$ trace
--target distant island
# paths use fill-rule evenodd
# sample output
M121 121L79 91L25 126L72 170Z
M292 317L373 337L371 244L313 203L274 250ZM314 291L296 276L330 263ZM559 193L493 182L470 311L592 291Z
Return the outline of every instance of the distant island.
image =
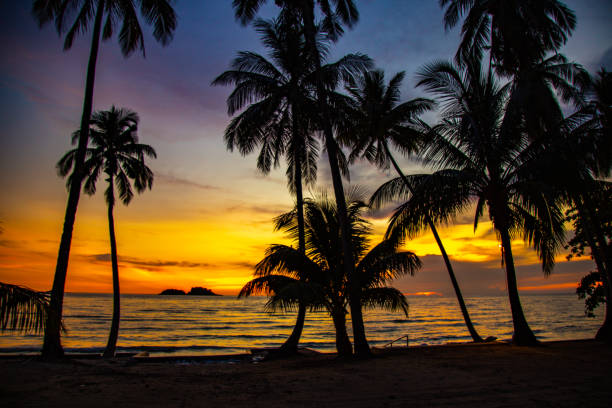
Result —
M205 296L223 296L213 292L212 290L206 288L200 287L192 287L190 291L187 294L185 291L178 289L166 289L162 291L159 295L182 295Z

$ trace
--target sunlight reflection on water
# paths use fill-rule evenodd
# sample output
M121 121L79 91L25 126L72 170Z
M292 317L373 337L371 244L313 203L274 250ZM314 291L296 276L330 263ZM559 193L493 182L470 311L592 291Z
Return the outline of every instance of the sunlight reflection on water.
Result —
M243 353L253 347L271 347L280 345L291 332L295 315L269 314L263 311L265 298L258 297L238 300L233 297L182 297L147 295L122 295L122 314L118 351L149 351L158 355L190 355ZM380 346L401 336L409 335L411 345L471 341L455 298L445 297L409 297L410 313L407 319L402 314L379 311L369 311L364 314L368 339L373 346ZM574 294L526 296L521 298L528 322L540 340L554 340L592 338L602 321L603 310L599 310L598 318L584 318L583 303ZM65 322L69 333L63 337L63 344L68 352L101 352L106 343L111 318L112 294L67 294L65 302ZM512 324L507 297L475 297L465 299L473 321L482 337L495 336L502 340L509 340L512 334ZM329 317L323 312L307 314L301 345L321 351L335 351L333 326ZM4 333L0 338L0 352L37 352L43 341L38 336L20 336Z

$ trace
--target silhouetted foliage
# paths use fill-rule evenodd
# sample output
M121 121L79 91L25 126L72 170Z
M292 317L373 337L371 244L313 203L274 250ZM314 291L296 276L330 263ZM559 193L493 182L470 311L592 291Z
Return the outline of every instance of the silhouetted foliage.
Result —
M0 332L17 331L26 334L38 334L44 331L47 318L48 318L50 293L46 292L39 292L22 286L9 284L0 282Z
M151 189L154 177L153 172L145 163L145 156L156 158L156 152L151 146L138 143L137 128L139 118L135 112L125 109L116 109L113 105L109 111L97 111L92 115L89 133L91 146L86 149L86 159L83 165L86 177L83 189L86 194L93 195L96 191L96 184L101 173L105 173L108 186L104 193L108 209L108 221L111 250L111 259L113 282L113 315L108 343L104 354L106 358L114 357L119 328L120 312L120 296L118 262L114 225L113 209L115 204L115 189L124 205L128 205L133 197L132 183L138 193ZM73 149L65 154L57 164L58 174L63 177L69 176L66 184L69 189L74 182L75 164L78 149ZM80 130L73 133L73 144L76 144L80 136Z
M607 301L602 274L596 271L592 271L582 278L576 290L578 297L585 300L585 315L588 317L595 317L594 310L601 304L605 304Z
M329 98L330 87L326 85L325 76L320 69L322 57L316 41L317 32L315 20L315 8L318 4L323 20L320 25L323 33L332 41L337 41L343 33L342 23L350 27L357 22L359 16L355 3L351 0L327 0L305 1L279 0L274 2L281 8L281 15L290 16L301 22L304 29L306 47L308 51L316 69L316 97L320 119L321 129L328 155L335 198L338 210L342 232L343 252L346 258L344 264L347 276L352 278L354 270L348 219L347 210L340 166L340 150L334 138L333 125L331 114L333 104ZM361 308L358 283L356 279L352 281L351 314L356 353L365 357L371 354L365 334L365 330ZM234 0L233 5L236 17L244 25L252 20L265 0ZM370 68L370 63L361 70ZM342 79L347 80L349 76Z
M336 345L339 355L351 355L351 346L346 329L346 310L352 294L348 277L343 266L342 242L336 207L324 195L315 201L305 200L306 242L306 255L286 245L272 245L267 249L265 258L256 265L255 278L243 287L239 296L247 296L257 293L265 293L270 297L266 307L269 311L282 310L291 310L302 301L312 310L326 310L332 317L336 331ZM403 294L396 289L385 286L388 282L401 276L413 274L422 265L414 253L398 251L403 242L394 240L385 240L367 251L369 244L368 236L371 232L370 224L361 217L367 206L360 200L349 200L348 210L353 248L358 260L354 268L360 283L360 300L365 308L381 308L408 312L408 304ZM295 210L277 217L276 224L278 228L287 232L295 239L296 215Z
M442 121L430 130L429 137L423 157L425 161L439 170L432 174L408 176L409 181L414 187L414 192L408 201L400 206L391 218L389 235L413 235L427 227L427 215L437 222L449 222L459 213L476 203L474 222L475 229L487 206L494 229L501 241L502 262L505 266L514 327L513 342L524 345L535 344L536 340L525 319L519 299L511 246L511 238L519 234L535 249L541 259L544 273L548 275L552 271L555 255L561 247L564 237L562 205L553 188L543 183L538 159L544 148L541 143L531 140L522 122L506 120L509 85L499 86L491 70L483 71L479 59L469 59L463 67L447 62L438 62L425 66L418 74L419 84L438 97L442 107ZM388 199L405 196L406 190L402 179L395 179L381 186L375 195Z
M65 284L74 223L83 180L86 175L83 165L88 141L89 123L93 107L93 95L100 36L104 40L111 38L121 24L118 36L122 54L127 57L138 48L144 53L144 36L138 19L137 4L147 24L154 25L153 35L157 41L165 45L169 43L176 27L176 17L171 0L138 0L134 1L112 0L33 0L32 13L40 27L53 22L60 36L65 35L64 50L70 49L76 36L86 33L93 21L91 46L88 61L82 114L81 119L77 152L74 158L74 181L70 188L51 295L50 307L53 311L50 315L46 327L42 353L45 358L54 359L63 356L63 350L60 339L61 322Z

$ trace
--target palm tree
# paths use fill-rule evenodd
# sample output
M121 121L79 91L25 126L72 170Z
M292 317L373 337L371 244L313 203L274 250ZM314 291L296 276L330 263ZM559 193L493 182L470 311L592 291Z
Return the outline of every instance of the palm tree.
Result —
M154 176L150 168L145 165L144 156L156 158L156 152L151 146L138 143L138 138L136 132L139 119L135 112L125 109L117 109L113 106L110 110L95 112L92 116L90 125L89 138L93 146L87 149L84 169L87 176L83 189L86 194L93 195L96 191L96 184L101 172L106 173L108 186L105 192L105 198L108 208L108 220L111 249L111 259L113 279L113 314L111 328L107 345L104 354L105 358L114 358L119 329L120 311L120 293L117 248L115 236L113 210L115 203L115 188L120 199L125 205L129 204L133 197L132 182L138 193L152 187ZM65 154L57 164L58 173L63 177L70 174L67 184L68 189L74 182L76 157L78 149L73 149ZM80 136L80 131L76 131L73 136L74 145Z
M446 7L444 18L445 26L448 30L457 25L461 17L466 15L461 29L462 39L456 55L456 61L460 62L470 58L473 53L480 59L485 49L489 49L491 62L495 64L499 73L512 75L517 72L529 69L532 65L544 59L547 53L558 50L567 40L576 26L575 13L559 0L439 0L440 7Z
M334 138L332 123L329 110L328 95L329 88L326 88L323 73L319 70L322 59L316 44L315 3L319 5L323 17L322 28L330 40L336 41L343 32L342 23L350 27L357 22L359 16L354 0L275 0L276 5L280 7L284 14L294 15L301 20L304 28L306 47L310 54L316 70L316 92L321 126L328 155L335 197L342 231L343 253L345 257L344 266L351 281L352 294L350 306L356 353L359 356L370 356L370 351L365 334L365 330L359 297L359 287L357 279L353 279L354 267L354 259L349 232L346 204L339 160L339 149ZM266 0L233 0L236 18L244 25L252 21L257 12Z
M417 116L427 110L432 108L433 102L426 99L418 98L399 104L400 92L400 87L405 74L401 72L392 77L388 85L384 85L384 71L378 70L365 73L358 82L347 88L351 98L349 113L347 117L347 126L343 127L343 137L352 147L351 158L362 157L382 168L387 169L391 163L409 192L413 192L412 187L393 156L389 147L390 142L397 149L406 154L414 153L418 148L420 135L414 125ZM481 342L482 340L472 323L448 256L433 222L430 217L426 214L426 222L431 230L444 260L468 330L474 342ZM374 200L374 204L381 205L381 199Z
M49 300L50 296L48 292L40 292L21 286L0 282L0 333L9 330L15 330L27 334L31 333L38 334L44 331L47 317L50 312L49 305Z
M296 195L298 214L298 232L302 230L298 247L303 249L303 183L312 184L316 180L317 162L319 146L313 132L317 129L316 102L313 97L315 74L304 45L303 31L298 23L289 16L284 16L278 20L270 21L257 20L255 25L270 53L271 61L256 53L242 52L232 63L233 69L225 72L213 81L213 85L235 84L236 88L228 98L228 114L233 114L248 105L250 106L232 120L225 133L225 140L229 150L236 148L244 155L251 153L256 147L261 147L257 162L258 169L267 174L273 166L278 166L282 155L286 156L288 185L290 192ZM327 81L334 82L354 65L368 63L367 57L349 54L338 61L321 67ZM286 352L296 352L305 317L305 308L301 306L292 334L280 349ZM325 54L326 44L321 39L317 45Z
M76 36L86 33L93 19L93 28L86 80L83 107L76 155L74 159L74 184L70 186L67 204L51 296L50 306L53 311L46 326L42 353L45 358L58 358L64 354L60 339L60 322L62 314L64 292L72 235L82 183L86 175L83 166L87 145L90 119L92 111L95 74L100 38L106 40L112 37L121 24L118 36L122 54L126 57L139 48L144 54L144 36L138 18L136 3L140 6L140 11L146 22L154 26L153 33L154 38L164 45L169 44L176 26L176 16L171 4L173 0L141 0L128 2L120 0L34 0L32 12L36 20L41 27L53 21L59 35L65 34L64 50L70 49Z
M352 349L346 328L346 309L350 301L351 287L343 265L341 231L336 207L323 195L317 201L305 200L306 240L307 254L285 245L272 245L267 249L265 258L256 265L255 278L242 288L239 297L259 293L266 293L270 298L265 307L269 310L290 310L300 303L306 303L311 310L327 310L333 320L336 333L336 348L339 356L351 355ZM396 289L386 286L386 282L408 274L412 275L422 264L412 252L398 252L401 241L386 239L368 251L368 234L372 231L361 215L367 206L360 200L349 200L348 211L351 229L353 247L357 255L355 269L360 282L360 298L365 308L381 307L393 311L402 311L407 315L408 305L403 294ZM284 230L295 240L296 216L297 211L293 210L276 218L276 228Z
M557 52L571 34L576 24L576 16L563 2L553 0L440 0L440 6L447 6L444 19L447 29L455 26L462 15L467 14L462 27L462 39L455 59L460 64L473 57L480 59L485 49L489 49L489 62L499 75L512 77L513 85L507 115L509 119L517 121L526 120L530 137L537 138L546 135L554 138L564 117L556 95L564 101L581 107L582 99L575 86L584 84L587 74L580 65L570 62Z
M424 228L427 214L439 222L446 222L476 202L474 225L475 229L487 206L493 227L501 241L502 262L506 270L507 285L514 326L513 342L519 345L534 345L537 341L524 316L518 292L511 242L512 237L521 234L526 241L535 248L541 260L544 273L549 275L554 265L554 257L564 238L563 219L560 202L553 195L554 191L542 182L538 156L544 151L542 144L530 140L522 123L508 120L505 116L509 86L500 87L490 69L484 73L481 69L480 60L469 60L466 67L460 68L449 62L439 62L424 67L419 73L419 84L440 97L443 106L442 122L431 130L424 158L438 170L432 174L408 176L415 191L410 200L398 208L391 220L390 229L411 227L415 230ZM398 185L390 182L380 188L391 195Z
M280 157L285 154L288 163L287 170L289 192L295 193L298 224L298 250L305 254L303 203L303 183L312 184L316 179L318 148L317 140L313 137L311 120L313 108L312 91L313 69L307 58L302 34L295 22L282 19L269 21L257 20L254 25L262 37L262 41L270 50L271 61L258 54L243 51L231 64L233 69L225 72L213 81L213 85L236 85L235 89L227 100L228 112L231 116L249 104L248 108L232 120L225 133L225 140L229 150L238 149L242 155L250 154L257 146L261 148L257 161L257 168L265 174L270 172L272 165L278 166ZM296 352L305 320L306 306L300 305L296 322L292 333L280 349L286 352Z

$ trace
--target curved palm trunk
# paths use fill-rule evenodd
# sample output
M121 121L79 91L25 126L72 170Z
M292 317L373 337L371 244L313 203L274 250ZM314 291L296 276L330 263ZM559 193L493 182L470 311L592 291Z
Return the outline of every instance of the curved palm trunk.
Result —
M426 215L426 220L431 230L437 244L440 250L451 280L463 317L468 330L474 342L484 342L477 332L471 320L455 275L449 258L447 254L434 224L429 215ZM411 193L414 194L414 191L406 176L402 172L386 144L384 144L385 150L395 169Z
M64 222L51 294L50 307L43 341L42 356L47 359L61 358L64 354L61 344L60 335L64 293L73 230L83 177L83 169L89 133L89 122L92 110L95 75L104 5L104 0L98 0L87 72L84 100L77 151L75 158L73 180L70 186Z
M349 338L347 333L346 322L346 314L343 308L342 309L332 312L332 319L334 324L336 335L336 346L337 352L339 357L347 357L352 355L352 346Z
M539 343L529 326L525 318L520 301L517 284L515 270L512 253L510 236L507 228L501 228L497 230L500 232L504 259L506 269L507 285L513 321L514 332L512 340L514 344L521 346L533 346Z
M325 91L320 71L321 63L315 40L314 9L312 4L305 8L303 18L304 22L305 40L315 62L316 74L317 99L321 115L324 135L331 172L336 204L340 223L345 273L348 277L350 282L350 297L349 301L354 342L356 355L362 357L372 355L366 338L361 305L361 291L359 279L355 274L354 259L348 220L346 203L338 161L338 148L335 142L325 96Z
M109 233L111 248L111 257L113 286L113 310L111 327L106 348L103 355L104 358L113 358L115 355L116 345L119 331L120 313L120 299L119 276L118 267L117 250L114 226L113 208L114 206L114 198L111 191L111 197L109 201L111 201L108 206L108 215ZM113 178L111 177L109 181L111 190L113 187Z
M294 155L295 169L295 173L294 177L295 181L296 198L298 225L298 248L299 252L305 255L305 226L303 204L302 175L301 157L300 155L301 149L295 149ZM281 351L289 353L297 353L299 341L304 327L306 312L306 307L303 302L300 302L298 308L298 315L292 332L290 336L280 348ZM294 137L298 137L298 130L297 119L294 112L292 120L292 131Z

